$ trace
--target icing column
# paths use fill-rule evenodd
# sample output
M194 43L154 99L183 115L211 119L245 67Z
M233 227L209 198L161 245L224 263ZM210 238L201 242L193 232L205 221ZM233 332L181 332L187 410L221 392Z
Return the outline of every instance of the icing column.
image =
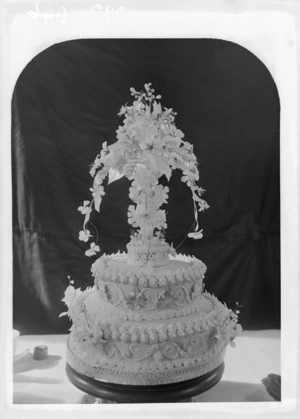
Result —
M163 187L162 185L158 185L158 181L152 176L150 172L146 169L141 171L141 176L137 176L136 180L131 185L129 197L137 206L131 205L128 209L128 222L134 227L139 229L138 234L142 240L150 240L154 235L154 231L155 229L159 230L167 228L166 219L166 215L164 210L159 209L163 203L167 203L168 193L168 187Z

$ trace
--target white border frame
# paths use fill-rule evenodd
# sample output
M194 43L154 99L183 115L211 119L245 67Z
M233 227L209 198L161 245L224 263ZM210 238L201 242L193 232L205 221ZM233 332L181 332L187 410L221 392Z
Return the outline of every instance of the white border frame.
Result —
M299 226L298 222L299 206L297 123L297 29L295 17L299 9L295 9L294 2L284 1L292 7L285 9L269 10L273 3L267 0L268 10L255 10L246 2L229 1L221 5L215 1L198 4L191 0L186 3L186 8L176 2L163 2L164 10L157 10L162 4L153 5L151 10L138 10L134 0L127 6L126 0L105 2L59 1L31 3L24 1L7 1L0 8L2 20L1 49L1 112L0 116L1 186L1 271L0 338L3 343L0 350L0 404L2 417L32 417L39 412L45 417L52 417L55 410L68 418L80 417L83 411L96 418L100 414L115 415L122 414L122 418L151 413L157 417L164 417L172 412L173 416L208 414L215 412L226 416L231 412L255 413L256 417L269 413L289 416L295 411L299 384L297 380L299 340L299 261ZM114 405L12 405L12 367L12 342L10 328L12 324L12 245L11 228L12 222L10 145L11 125L10 102L16 81L23 69L34 56L55 43L82 38L136 38L217 38L234 42L254 53L267 67L275 80L279 92L281 107L281 230L282 318L282 403L227 403L179 404L175 406L165 405L124 405L118 408Z

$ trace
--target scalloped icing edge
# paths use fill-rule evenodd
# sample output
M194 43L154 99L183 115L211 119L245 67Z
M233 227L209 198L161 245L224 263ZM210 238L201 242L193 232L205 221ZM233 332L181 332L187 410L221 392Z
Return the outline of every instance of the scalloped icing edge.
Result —
M97 380L104 380L113 383L139 385L151 385L164 384L188 380L202 375L211 371L220 365L223 361L226 349L226 343L221 350L215 353L209 358L210 354L208 352L200 358L195 358L173 361L169 361L167 368L162 369L161 365L158 361L156 371L154 366L149 370L145 371L142 364L136 366L136 371L132 371L132 366L130 366L130 371L125 370L124 364L110 368L101 366L92 366L79 357L72 352L69 346L69 340L68 338L67 355L67 361L69 365L77 371L83 374L91 377Z
M130 370L137 368L143 371L147 371L155 369L168 369L174 366L178 367L182 364L186 366L191 362L197 362L202 363L217 353L236 337L238 333L235 329L224 325L221 329L213 328L202 337L197 334L192 335L191 337L178 339L159 344L155 344L117 343L125 345L122 350L114 341L101 340L96 342L86 339L84 341L76 334L70 336L69 343L70 348L73 347L73 352L79 352L79 355L84 355L87 349L99 344L101 348L99 353L100 357L98 361L92 361L95 366L110 367L116 367ZM198 348L198 354L193 353L192 346L198 343L200 337L200 341L210 342L208 347L202 347ZM172 354L171 359L165 351L175 349L176 354ZM134 352L132 352L132 348L138 349L137 355L139 359L134 359ZM211 340L211 332L218 339L213 342ZM104 348L107 344L111 345L108 350ZM150 361L143 362L150 357ZM124 350L127 354L124 358ZM192 352L188 352L191 348Z
M116 256L127 256L125 252L119 252L109 255L103 255L94 262L91 267L91 271L96 281L99 280L106 282L116 282L116 283L137 285L141 287L157 288L166 286L169 284L182 284L183 282L199 280L204 278L207 268L203 262L193 256L182 255L180 254L175 257L170 256L170 260L177 260L192 263L192 266L188 266L185 268L178 268L175 272L167 271L162 275L160 274L147 274L147 277L143 272L139 273L125 273L120 270L113 268L107 266L107 261ZM105 279L109 276L109 280Z
M238 320L231 319L230 314L230 310L215 297L207 293L209 297L218 310L213 310L202 319L191 319L183 320L166 325L162 324L157 325L135 326L123 324L118 327L112 323L101 324L101 316L99 315L95 318L92 326L88 324L84 303L85 298L92 292L95 292L94 287L87 292L83 291L74 299L70 305L68 313L73 322L73 326L79 331L85 332L95 338L103 338L107 340L112 339L116 341L139 343L156 343L163 342L180 337L188 336L201 331L208 331L211 327L229 326L230 324L234 327Z
M120 320L142 321L143 320L165 320L177 317L190 315L198 311L199 311L199 303L201 299L203 284L202 280L198 280L194 285L197 288L190 292L196 295L193 297L189 296L185 303L181 305L177 305L174 302L174 308L170 307L155 307L154 310L151 308L131 308L126 305L126 298L124 292L120 287L120 284L110 283L98 280L96 284L97 294L101 302L101 306L107 311L114 310L113 313L118 316ZM105 285L113 285L119 289L119 293L121 296L120 301L116 304L114 304L108 300L105 290ZM159 288L153 289L141 288L140 291L151 290L158 290L158 296L165 288ZM176 287L184 289L183 288L184 283L180 285L175 285L175 290L176 292ZM185 290L185 294L189 292Z
M143 360L139 361L131 360L125 360L113 359L113 357L108 357L104 359L99 363L95 364L95 367L116 368L129 371L145 372L149 372L167 370L184 366L187 367L190 365L206 363L213 358L224 351L228 343L228 339L226 338L217 345L213 346L210 350L207 350L198 356L192 356L188 358L179 358L171 360L159 361L154 361L149 364L143 362ZM77 346L73 346L75 350L72 351L70 342L68 340L68 348L75 356L75 352L83 352Z
M202 308L202 298L206 297L210 299L215 303L215 302L212 298L213 296L206 291L201 294L193 301L189 304L183 307L163 309L158 309L154 312L151 310L147 310L131 309L124 307L114 306L110 303L101 298L101 305L105 311L111 311L119 320L130 321L152 321L174 319L178 317L182 317L189 316L196 313L200 313ZM217 311L214 309L215 313Z

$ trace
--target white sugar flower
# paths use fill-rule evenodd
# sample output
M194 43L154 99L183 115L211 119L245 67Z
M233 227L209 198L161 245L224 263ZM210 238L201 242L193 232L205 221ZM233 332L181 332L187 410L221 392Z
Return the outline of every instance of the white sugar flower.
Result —
M78 207L78 211L82 213L82 214L86 214L89 210L90 209L89 207L90 201L86 200L83 202L83 206Z
M92 191L92 195L94 198L95 208L99 213L100 209L100 205L102 200L102 196L105 195L104 189L102 185L96 185L92 188L90 188L91 193Z
M94 255L98 252L100 251L100 247L93 242L90 245L90 249L88 249L85 253L85 255L89 257Z
M136 208L132 205L130 205L128 209L128 221L133 227L137 227L140 225L137 223L137 219Z
M119 113L118 112L118 116L120 116L125 115L126 111L126 106L122 106Z
M208 204L201 197L204 190L196 185L199 178L196 156L193 152L193 147L190 143L183 141L184 133L174 125L176 113L172 108L162 107L159 101L162 96L156 94L151 83L145 83L142 90L138 91L131 87L130 92L133 97L132 104L122 106L118 115L122 117L124 123L116 129L117 141L109 146L104 141L101 151L96 158L90 172L94 178L93 186L91 190L94 200L84 202L78 209L85 217L82 229L79 234L79 239L85 242L92 236L86 228L89 221L92 208L99 212L104 192L103 184L104 180L108 175L108 185L124 176L132 182L129 196L135 205L128 206L128 221L133 227L138 228L141 237L152 237L155 230L167 229L165 210L158 209L168 201L168 188L158 184L160 178L164 176L169 180L174 169L180 169L182 173L182 180L191 189L194 207L195 232L187 235L195 240L203 237L202 230L198 231L198 213L208 208ZM88 256L94 256L101 249L93 242L90 248L84 253Z
M73 285L69 285L66 289L64 294L64 298L60 301L63 301L68 307L72 304L71 303L75 297L78 292L76 291L79 289L75 289Z
M199 210L197 211L201 212L209 208L209 206L206 201L202 200L201 198L199 201L198 199Z
M197 239L201 239L203 236L203 229L199 230L201 231L193 232L189 233L188 236L190 238Z
M153 224L154 228L157 228L158 230L165 229L167 228L166 219L166 215L165 210L158 210L152 220L153 220Z
M91 235L89 230L88 229L86 230L81 230L79 233L79 240L82 241L87 242L92 235Z

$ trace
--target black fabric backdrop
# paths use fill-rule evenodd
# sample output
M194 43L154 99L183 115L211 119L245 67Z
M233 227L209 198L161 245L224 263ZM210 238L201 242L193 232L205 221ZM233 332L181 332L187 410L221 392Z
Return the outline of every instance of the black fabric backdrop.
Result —
M152 82L157 93L162 95L162 106L171 107L178 113L176 124L185 134L185 139L193 144L199 163L200 185L207 190L204 196L211 208L200 216L200 226L204 228L204 238L200 240L186 239L177 251L199 257L208 267L205 287L232 308L237 300L242 305L240 322L247 329L280 327L280 200L279 177L279 132L280 106L276 86L268 70L253 54L236 44L225 41L209 39L179 40L108 40L77 40L54 45L37 56L28 64L18 79L12 99L12 146L14 279L13 298L14 326L24 333L66 333L70 325L66 317L57 317L66 308L61 301L69 274L77 286L85 287L94 284L89 265L96 259L85 257L86 244L77 239L84 217L76 210L83 200L90 198L91 179L88 168L100 150L103 141L114 143L116 129L123 121L116 115L122 105L131 100L129 88L142 89L144 82ZM107 187L102 206L102 214L92 217L100 232L100 248L107 253L124 250L129 238L130 227L127 223L128 192L129 181L122 179ZM180 173L174 172L170 182L170 194L167 216L168 225L167 240L177 246L188 231L194 219L190 192L180 180Z

